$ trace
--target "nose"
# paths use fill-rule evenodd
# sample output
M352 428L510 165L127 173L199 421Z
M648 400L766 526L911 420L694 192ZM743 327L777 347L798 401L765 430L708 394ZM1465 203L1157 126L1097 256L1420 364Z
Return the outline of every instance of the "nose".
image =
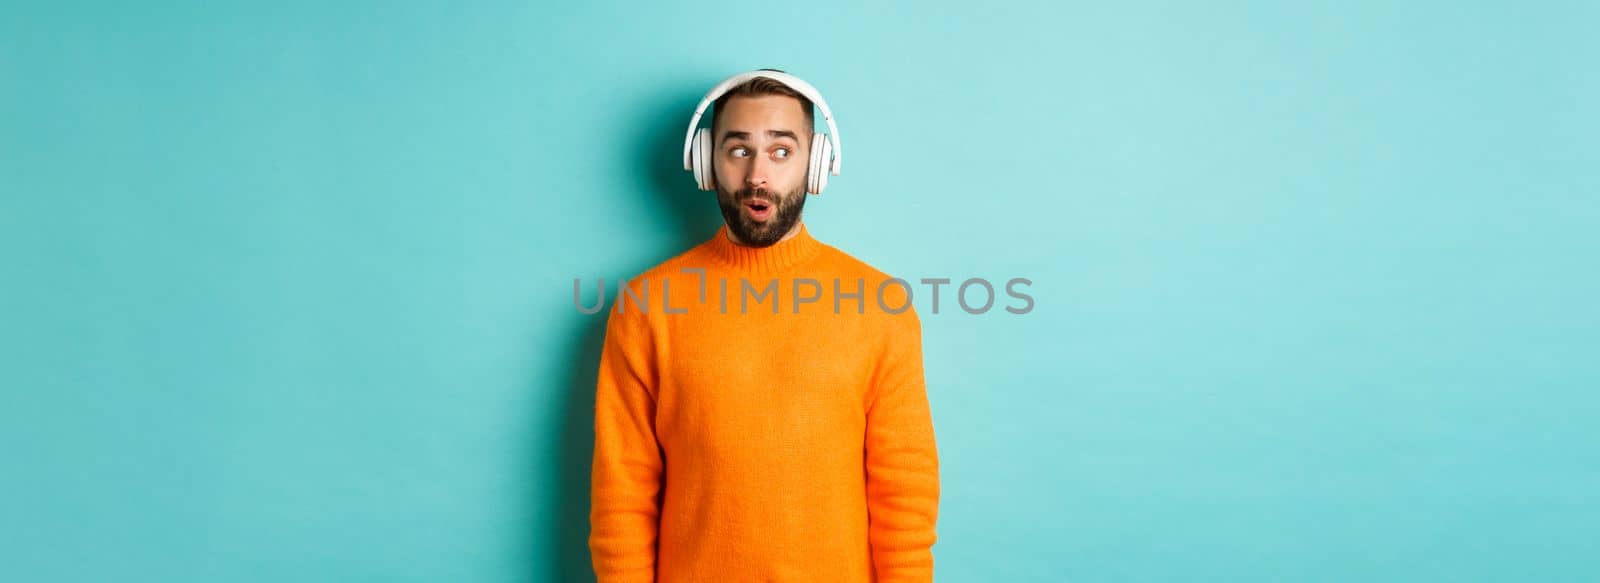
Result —
M765 188L767 184L768 165L758 156L753 156L748 171L746 178L746 185L751 188Z

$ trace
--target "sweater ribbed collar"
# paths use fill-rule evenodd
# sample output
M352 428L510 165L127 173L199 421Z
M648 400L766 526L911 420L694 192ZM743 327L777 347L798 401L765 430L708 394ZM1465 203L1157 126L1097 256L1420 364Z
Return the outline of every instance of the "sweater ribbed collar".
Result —
M734 243L728 236L728 228L726 224L721 225L717 232L707 244L713 255L735 270L754 273L769 273L781 271L798 266L812 259L821 251L823 244L811 236L803 221L795 236L767 247L751 247Z

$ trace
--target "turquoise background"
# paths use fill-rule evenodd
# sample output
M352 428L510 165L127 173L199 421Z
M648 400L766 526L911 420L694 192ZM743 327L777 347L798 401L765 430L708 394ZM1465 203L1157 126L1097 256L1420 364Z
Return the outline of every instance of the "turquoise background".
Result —
M0 19L0 385L0 579L11 581L580 581L592 578L586 546L594 373L603 321L573 308L572 279L629 276L711 235L721 216L677 164L687 115L712 83L741 70L775 66L814 82L834 106L845 142L842 172L805 212L815 236L903 277L1032 278L1032 314L924 312L927 378L941 454L943 489L936 560L939 581L1600 581L1600 275L1600 112L1600 8L1590 3L976 3L621 3L9 3Z

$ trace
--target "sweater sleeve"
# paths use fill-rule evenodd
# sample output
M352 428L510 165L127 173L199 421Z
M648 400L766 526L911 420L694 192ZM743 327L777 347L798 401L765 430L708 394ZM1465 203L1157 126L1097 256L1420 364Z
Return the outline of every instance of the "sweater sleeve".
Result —
M648 583L655 582L660 505L664 460L654 429L656 378L649 334L642 316L635 312L619 314L613 309L608 319L598 374L595 405L595 436L591 492L591 533L588 541L598 583Z
M886 336L872 386L872 399L867 411L865 454L869 519L869 539L878 583L925 582L933 581L933 559L931 548L936 540L936 523L940 490L936 444L924 381L920 321L914 309L892 317L890 333Z

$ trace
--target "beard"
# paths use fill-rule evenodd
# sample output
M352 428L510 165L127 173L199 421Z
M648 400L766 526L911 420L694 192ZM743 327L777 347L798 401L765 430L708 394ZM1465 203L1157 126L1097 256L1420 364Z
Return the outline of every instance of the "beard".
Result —
M807 195L804 184L788 194L779 194L764 188L747 187L734 192L724 191L719 184L717 188L719 207L730 230L741 242L754 247L767 247L776 243L786 235L799 220ZM763 198L775 206L772 216L766 222L757 222L748 217L744 211L745 203L753 198Z

